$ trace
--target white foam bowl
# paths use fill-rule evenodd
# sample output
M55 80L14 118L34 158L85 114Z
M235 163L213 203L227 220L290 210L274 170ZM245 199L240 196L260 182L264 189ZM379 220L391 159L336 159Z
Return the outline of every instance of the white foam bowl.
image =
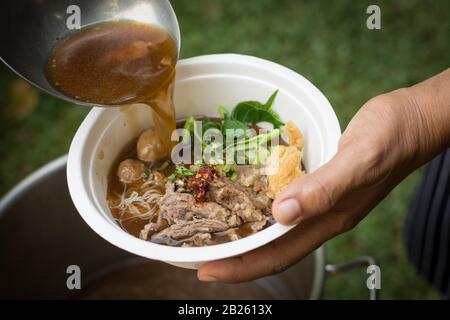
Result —
M301 128L305 137L304 164L308 172L312 172L329 160L335 153L341 132L337 118L329 102L317 88L302 76L280 65L254 57L231 54L201 56L184 60L178 62L175 89L175 102L177 118L182 118L192 115L216 116L219 104L231 108L237 103L244 100L257 100L264 101L278 88L279 93L273 107L284 121L291 120ZM123 231L114 220L106 202L107 176L113 162L125 145L135 138L144 130L152 126L151 115L146 106L133 106L133 115L122 113L119 108L94 108L88 115L78 130L73 140L68 157L67 174L70 193L74 203L81 216L94 231L114 245L137 255L187 268L198 268L203 262L236 256L264 245L288 232L290 228L277 223L255 234L237 241L205 247L187 248L165 246L141 240Z

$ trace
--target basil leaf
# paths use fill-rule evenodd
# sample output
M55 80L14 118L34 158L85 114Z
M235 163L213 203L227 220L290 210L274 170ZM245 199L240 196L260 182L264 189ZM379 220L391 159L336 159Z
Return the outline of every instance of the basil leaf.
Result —
M222 124L218 122L213 121L208 118L204 118L202 124L203 135L206 131L212 129L216 129L222 132Z
M266 110L271 110L271 108L275 99L276 99L277 95L279 91L280 90L276 90L269 98L267 102L263 105L263 108Z
M225 120L229 118L229 113L227 109L223 106L221 106L218 108L218 112L221 117Z
M231 115L231 119L239 120L244 123L249 124L263 122L268 122L272 124L275 128L279 128L284 124L279 117L274 111L270 110L265 110L262 104L251 101L239 103L234 109Z
M242 130L243 135L250 129L247 125L247 124L238 120L229 118L230 119L225 119L223 123L223 134L226 139L227 131L228 130ZM236 138L240 138L242 136L240 136ZM226 140L227 139L223 140L226 141Z
M271 108L275 99L277 95L278 91L275 91L268 100L265 104L263 104L257 101L246 101L242 102L235 106L231 114L230 119L237 120L246 124L249 124L263 122L268 122L272 124L275 128L279 128L284 124L279 117Z
M258 114L260 110L264 110L263 106L260 102L256 101L246 101L238 103L232 111L231 116L232 119L236 119L243 122L249 123L248 119L254 119L258 118Z

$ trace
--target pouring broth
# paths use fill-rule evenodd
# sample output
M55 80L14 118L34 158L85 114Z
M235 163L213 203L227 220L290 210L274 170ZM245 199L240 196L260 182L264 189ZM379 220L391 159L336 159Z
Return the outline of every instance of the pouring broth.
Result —
M47 71L47 77L49 81L57 90L74 99L95 104L109 106L127 105L137 103L144 103L152 108L156 132L160 141L158 150L153 155L156 160L163 159L169 155L171 143L170 136L175 127L175 113L172 99L176 65L178 56L176 44L170 35L164 30L156 26L132 21L114 21L86 27L59 42L53 50L48 60Z

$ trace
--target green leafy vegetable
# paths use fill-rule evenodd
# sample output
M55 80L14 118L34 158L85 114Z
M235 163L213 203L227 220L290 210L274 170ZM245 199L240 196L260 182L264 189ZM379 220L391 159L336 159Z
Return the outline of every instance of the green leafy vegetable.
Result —
M266 110L271 110L273 103L275 100L278 94L279 90L276 90L269 98L267 102L263 105L263 108Z
M218 108L218 112L219 114L224 120L229 118L229 113L227 109L223 106L221 106Z
M249 129L250 129L247 124L239 120L231 118L228 111L225 107L221 106L220 106L218 110L219 115L223 118L222 131L224 138L224 144L226 139L227 130L242 130L244 135Z
M203 140L202 133L197 126L198 121L192 116L191 116L186 119L184 127L185 131L186 129L185 135L182 140L186 143L189 143L191 138L191 134L193 134L194 138L198 140L204 147L206 145L205 144ZM203 127L203 122L202 125Z
M197 172L193 170L191 170L183 166L177 166L175 169L174 173L168 177L167 178L168 181L174 181L179 178L187 178L195 174Z
M284 124L276 112L271 109L278 93L277 89L268 99L265 103L254 101L245 101L238 103L230 113L225 106L218 107L218 112L223 121L214 121L206 117L201 122L201 131L198 124L200 123L192 116L186 119L184 127L187 131L182 141L189 142L193 136L196 143L200 142L205 152L213 156L208 161L215 165L219 165L223 164L223 156L229 156L230 148L234 147L234 157L236 157L236 153L240 151L249 151L253 152L252 156L246 156L246 158L252 158L259 162L270 154L270 151L263 147L262 144L270 141L281 134L279 128ZM268 122L272 124L275 129L268 133L258 135L253 137L248 134L252 128L249 126L260 122ZM210 130L217 130L223 134L223 141L205 141L205 133ZM232 130L235 136L241 129L242 135L235 137L237 140L228 145L227 144L227 130ZM189 174L184 170L189 170L183 167L183 169L176 169L176 172L169 178L174 179L178 177L185 177ZM225 174L230 177L233 175L234 170L231 170ZM197 159L195 163L202 163L205 159ZM184 172L177 172L180 170Z
M183 137L183 142L187 143L191 141L191 133L194 133L196 119L192 116L191 116L187 118L184 125L185 133Z
M224 133L226 136L226 130L231 130L229 129L235 130L239 130L239 129L243 131L243 133L247 132L250 128L247 125L247 124L238 120L229 118L231 119L228 119L224 120L223 127Z
M222 155L223 153L223 141L222 138L224 137L219 135L222 133L222 124L218 122L213 121L208 118L204 118L202 123L203 133L203 139L204 155L207 154L209 155L208 160L209 164L219 164L223 163Z
M262 134L240 141L233 145L227 146L226 151L233 147L235 148L235 151L240 151L245 150L245 151L253 149L257 149L260 144L266 143L273 140L276 137L281 135L281 130L279 129L275 129L267 133L263 134Z
M206 117L205 117L202 122L202 127L203 135L209 130L215 129L219 131L220 133L222 130L222 124L218 122L213 121Z
M269 97L268 101L264 105L260 102L256 101L246 101L242 102L235 106L231 114L230 119L237 120L245 124L252 124L262 122L268 122L272 124L275 128L279 128L284 124L276 113L272 110L272 106L275 99L278 93L278 89Z
M281 129L275 129L270 132L263 134L248 138L239 140L237 143L230 145L225 148L225 154L229 155L230 150L234 154L234 158L241 151L245 152L245 156L246 160L248 160L250 164L261 164L270 155L270 151L263 145L271 141L276 137L281 135Z
M184 125L184 129L188 130L189 132L193 132L194 128L195 121L196 121L195 117L191 116L187 118Z

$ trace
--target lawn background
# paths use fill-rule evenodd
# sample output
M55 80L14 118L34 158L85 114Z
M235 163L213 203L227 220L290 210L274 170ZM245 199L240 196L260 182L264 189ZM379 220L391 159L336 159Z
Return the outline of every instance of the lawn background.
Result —
M306 1L284 0L173 0L173 4L178 16L182 33L182 58L213 53L239 53L253 55L280 63L304 75L326 95L335 109L343 129L364 102L378 94L416 83L450 66L450 1ZM73 135L89 110L62 102L28 86L4 66L0 66L0 196L4 194L24 177L47 162L67 152ZM416 299L420 298L431 299L441 297L417 275L406 259L403 237L404 218L415 187L421 176L417 171L404 181L355 229L328 242L326 246L327 263L338 263L362 255L371 255L376 259L382 270L382 283L381 298ZM367 294L365 287L366 272L362 270L329 278L325 288L325 297L331 299L365 299ZM366 25L366 9L372 3L381 7L382 30L367 30Z

